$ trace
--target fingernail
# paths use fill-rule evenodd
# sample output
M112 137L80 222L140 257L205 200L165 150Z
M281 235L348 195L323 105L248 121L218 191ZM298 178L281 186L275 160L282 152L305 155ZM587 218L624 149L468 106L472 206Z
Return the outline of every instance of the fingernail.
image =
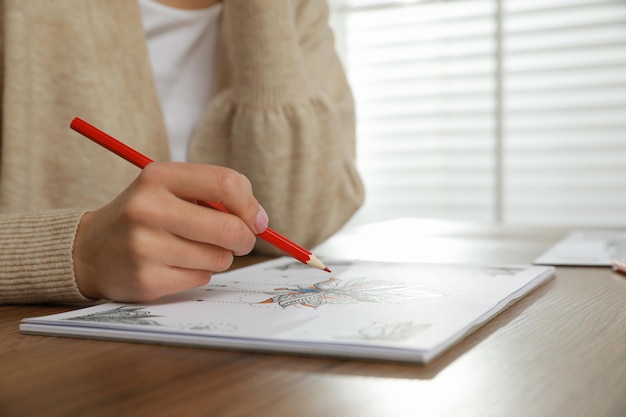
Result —
M268 227L269 219L267 214L263 207L259 205L259 210L257 213L255 225L257 230L257 233L261 233L265 231Z

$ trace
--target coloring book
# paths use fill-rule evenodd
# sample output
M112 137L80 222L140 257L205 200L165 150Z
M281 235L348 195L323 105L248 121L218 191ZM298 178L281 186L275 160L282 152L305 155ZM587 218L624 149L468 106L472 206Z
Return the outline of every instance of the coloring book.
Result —
M516 301L553 276L555 268L547 266L484 266L323 260L331 270L330 274L302 264L290 258L284 257L215 275L209 285L144 304L106 303L54 315L24 319L19 328L25 333L192 346L225 349L241 349L258 351L421 363L427 363Z

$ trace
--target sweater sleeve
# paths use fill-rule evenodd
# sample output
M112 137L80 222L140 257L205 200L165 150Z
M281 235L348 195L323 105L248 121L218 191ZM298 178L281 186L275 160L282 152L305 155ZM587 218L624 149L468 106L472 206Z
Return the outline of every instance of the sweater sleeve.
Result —
M354 102L344 71L335 51L333 34L328 25L328 6L322 0L230 0L224 3L224 8L231 69L229 87L218 93L203 127L212 140L203 142L207 148L198 152L213 156L212 163L230 166L250 178L255 194L270 216L270 226L301 245L312 247L323 241L340 228L362 204L364 193L362 182L356 168L355 153ZM270 246L260 242L257 249L266 252L275 252Z
M42 212L21 214L0 214L0 304L53 302L58 303L82 303L90 301L79 292L74 279L72 256L73 243L78 223L84 212L73 210L54 210Z

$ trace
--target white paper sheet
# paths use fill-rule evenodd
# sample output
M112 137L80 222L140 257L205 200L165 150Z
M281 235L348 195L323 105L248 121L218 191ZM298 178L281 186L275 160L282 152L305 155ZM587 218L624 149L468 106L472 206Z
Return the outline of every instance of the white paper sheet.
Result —
M23 320L19 330L28 333L252 350L426 363L527 293L553 276L554 268L541 266L480 266L373 262L361 261L324 261L334 271L330 274L306 266L290 258L281 258L215 276L210 284L204 287L165 298L148 305L108 303L60 314Z
M614 259L621 260L626 260L626 231L594 230L574 230L534 261L534 264L562 266L611 266Z

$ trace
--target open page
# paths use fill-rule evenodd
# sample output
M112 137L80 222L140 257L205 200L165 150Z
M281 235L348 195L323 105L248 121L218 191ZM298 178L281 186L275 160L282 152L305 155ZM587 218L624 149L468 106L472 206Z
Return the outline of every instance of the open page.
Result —
M31 333L240 349L425 363L552 276L554 268L539 266L480 266L324 260L331 274L304 265L290 258L280 258L227 273L217 274L209 285L162 299L150 304L104 304L55 315L24 320L20 327L21 331Z

